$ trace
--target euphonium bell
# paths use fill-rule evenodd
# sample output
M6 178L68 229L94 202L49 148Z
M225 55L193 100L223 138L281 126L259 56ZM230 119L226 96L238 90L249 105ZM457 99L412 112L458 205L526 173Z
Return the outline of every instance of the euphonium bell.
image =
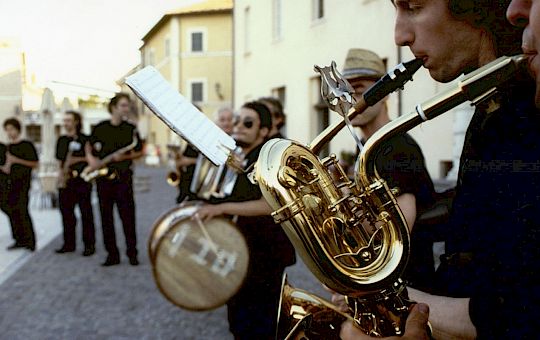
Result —
M340 327L343 322L347 320L355 321L351 316L338 310L333 304L323 299L304 290L292 287L288 282L286 274L284 274L282 282L278 316L278 321L276 333L276 339L321 339L339 339Z

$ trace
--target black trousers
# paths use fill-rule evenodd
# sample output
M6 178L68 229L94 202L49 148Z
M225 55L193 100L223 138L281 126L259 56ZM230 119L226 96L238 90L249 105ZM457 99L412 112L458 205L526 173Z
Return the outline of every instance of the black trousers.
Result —
M235 340L262 339L274 340L276 335L277 315L279 304L282 277L285 267L276 267L256 273L249 273L242 287L236 295L227 302L229 329L234 336Z
M13 238L18 245L34 247L36 243L33 225L28 209L29 199L29 191L30 185L29 181L17 180L9 181L5 210L9 218L11 226Z
M117 173L116 177L112 180L105 178L98 178L96 182L99 202L104 243L106 249L110 257L119 257L119 252L117 247L113 213L114 205L116 205L122 222L126 245L126 255L131 258L137 256L137 243L135 217L135 205L133 191L132 170L126 170Z
M76 177L67 181L65 188L59 189L59 207L62 215L63 227L64 248L72 250L76 249L76 230L77 220L75 214L75 209L78 204L81 215L82 225L82 237L85 249L92 249L95 245L95 229L93 211L91 203L92 184L84 181L82 178Z

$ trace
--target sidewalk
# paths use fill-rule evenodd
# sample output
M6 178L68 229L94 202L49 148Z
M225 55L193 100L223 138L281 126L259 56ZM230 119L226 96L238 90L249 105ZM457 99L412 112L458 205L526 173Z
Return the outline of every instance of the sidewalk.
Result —
M9 220L5 214L0 214L0 285L12 275L19 268L31 258L33 254L27 250L19 249L9 251L5 249L14 242L11 236ZM40 209L34 206L30 205L30 213L34 226L37 241L36 248L36 252L43 248L59 235L62 231L61 217L58 209Z

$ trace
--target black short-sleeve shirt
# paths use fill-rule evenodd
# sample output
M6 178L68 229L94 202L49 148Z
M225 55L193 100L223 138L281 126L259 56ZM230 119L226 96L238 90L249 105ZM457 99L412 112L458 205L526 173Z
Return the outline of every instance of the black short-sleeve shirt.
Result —
M37 152L32 142L25 140L23 140L17 143L8 145L8 151L13 155L21 159L31 161L38 161L38 157ZM10 177L11 181L22 181L30 183L31 178L32 168L24 165L18 164L13 164L11 168Z
M380 151L377 155L376 162L376 168L379 174L387 183L390 188L399 188L399 194L409 193L414 195L416 200L417 213L417 217L427 210L434 202L434 186L430 176L425 165L425 159L419 146L413 138L408 133L405 133L394 136L383 144Z
M4 166L6 159L6 155L7 147L4 143L0 143L0 166ZM1 171L0 172L0 190L5 190L5 186L8 178L8 175Z
M101 122L95 126L90 137L90 142L92 146L93 155L101 159L103 159L108 156L121 149L130 145L135 142L134 151L141 151L143 146L142 141L135 126L127 121L123 121L118 125L112 125L109 119ZM116 170L125 170L129 169L132 163L132 160L124 160L120 162L109 163L109 167Z
M60 137L57 141L56 148L56 159L60 161L65 161L71 149L71 157L85 157L85 145L89 140L89 136L82 134L78 134L75 138L70 136L65 135ZM79 174L86 166L88 162L82 161L75 163L70 165L70 169L77 171Z

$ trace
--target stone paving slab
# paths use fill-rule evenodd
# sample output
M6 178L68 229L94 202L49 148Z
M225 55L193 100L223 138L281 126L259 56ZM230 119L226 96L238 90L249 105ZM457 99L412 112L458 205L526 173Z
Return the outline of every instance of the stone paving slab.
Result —
M177 189L168 186L165 181L166 169L138 168L136 173L147 185L145 190L138 190L136 194L138 242L141 266L131 267L123 254L125 246L121 225L117 222L117 241L123 257L121 265L105 268L100 266L106 255L103 248L99 223L97 218L97 254L87 258L80 256L81 245L76 253L58 255L53 252L62 242L60 235L34 253L24 253L29 258L22 263L12 275L0 283L0 339L226 339L233 339L228 330L225 307L207 312L189 312L172 305L159 292L152 277L146 246L152 224L158 216L172 208ZM290 282L297 287L310 290L328 298L318 282L299 260L296 265L288 269ZM95 205L95 216L99 218L99 211ZM80 240L80 226L77 235Z

